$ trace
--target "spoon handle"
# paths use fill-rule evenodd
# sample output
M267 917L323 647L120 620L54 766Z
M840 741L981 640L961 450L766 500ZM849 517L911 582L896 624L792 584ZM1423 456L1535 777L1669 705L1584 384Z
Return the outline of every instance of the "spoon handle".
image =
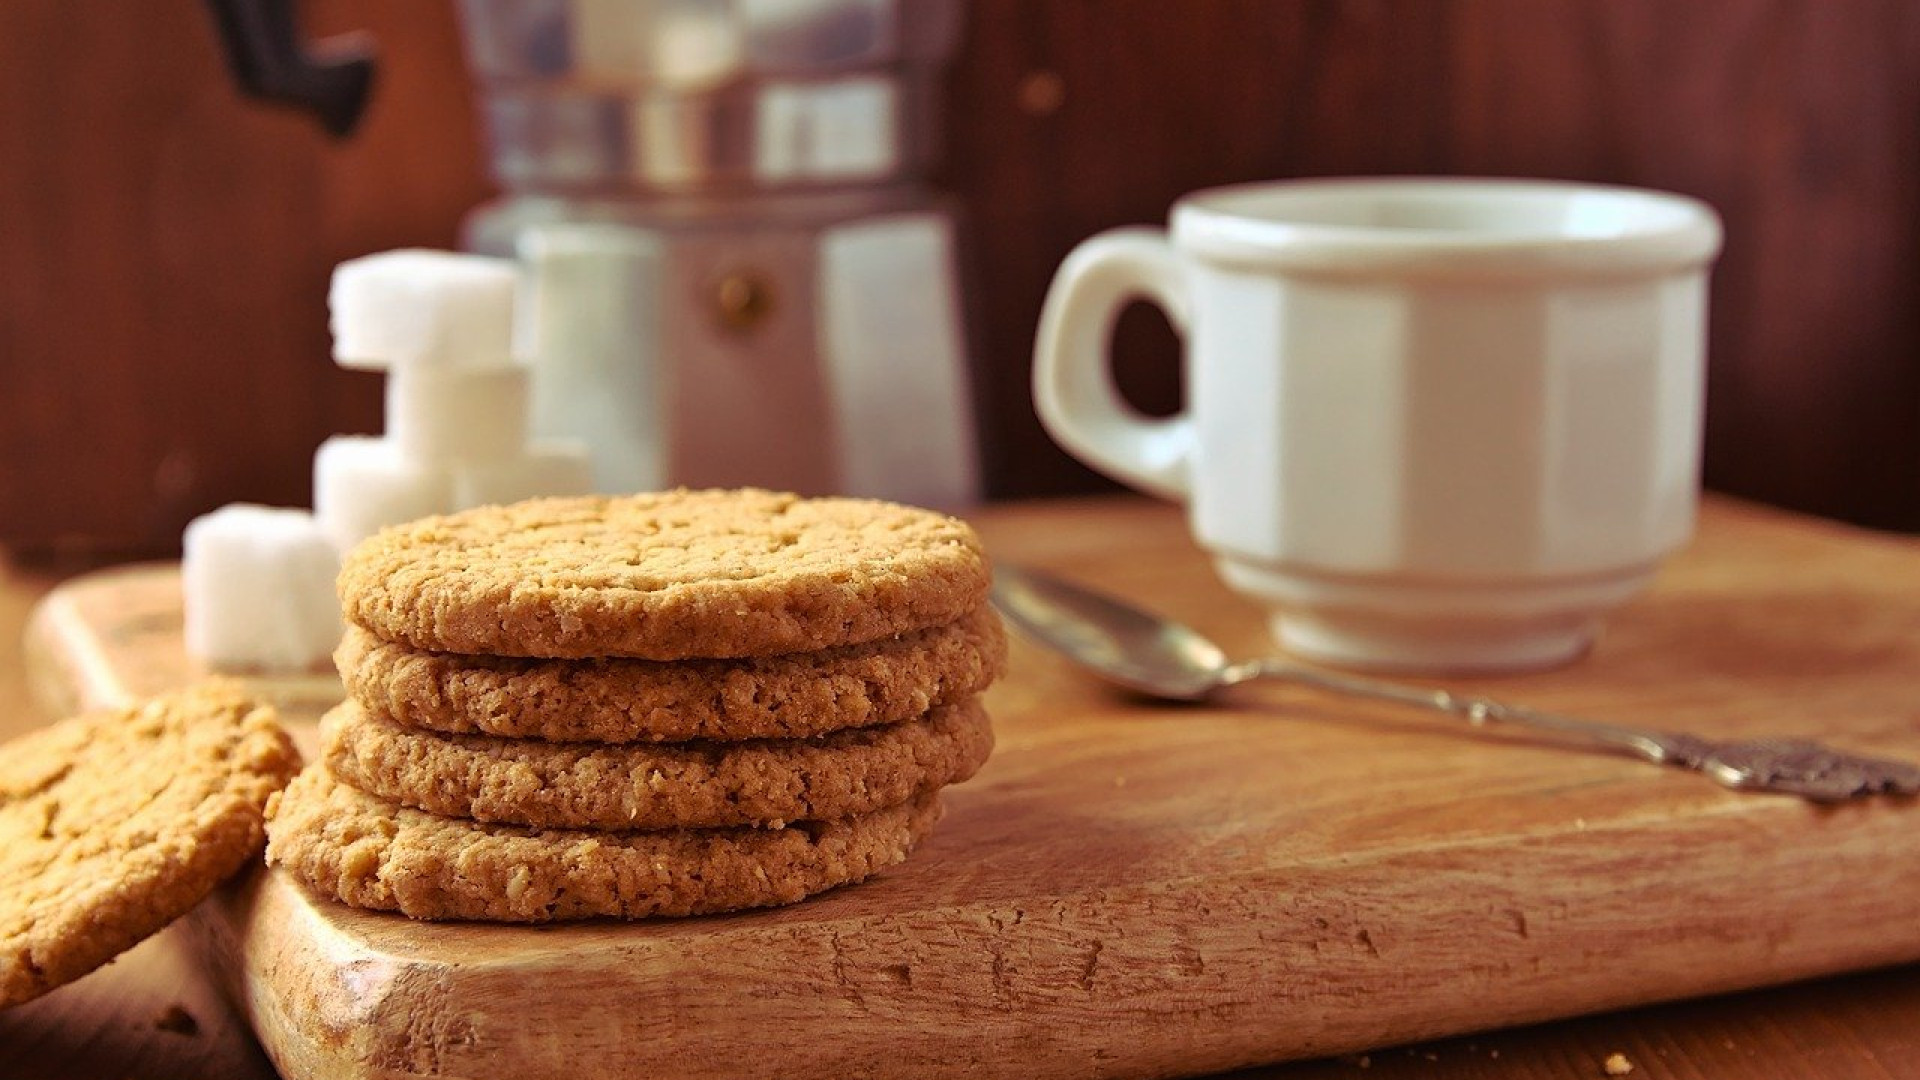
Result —
M1728 787L1782 792L1820 801L1835 801L1870 794L1920 795L1920 769L1911 764L1844 753L1820 744L1794 740L1716 742L1687 734L1630 728L1529 709L1478 696L1466 696L1311 668L1265 657L1229 667L1221 681L1228 686L1253 679L1274 679L1339 694L1404 705L1459 716L1476 728L1494 722L1545 731L1588 747L1625 751L1652 762L1700 771Z
M1272 679L1341 694L1415 707L1462 717L1475 727L1494 722L1551 731L1595 747L1625 750L1651 761L1691 765L1688 742L1703 742L1665 733L1639 730L1538 711L1477 696L1467 696L1307 667L1272 658L1260 658L1232 667L1223 681L1235 684L1252 679Z

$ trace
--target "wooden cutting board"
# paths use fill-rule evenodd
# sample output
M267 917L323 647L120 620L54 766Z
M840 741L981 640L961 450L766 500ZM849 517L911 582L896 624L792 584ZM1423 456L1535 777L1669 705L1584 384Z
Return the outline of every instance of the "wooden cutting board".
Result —
M1008 678L990 694L1000 747L983 773L948 796L949 817L912 860L871 882L780 911L676 921L535 928L422 924L320 902L276 872L252 873L191 923L229 979L269 1053L287 1077L971 1077L1170 1076L1342 1051L1920 959L1920 809L1910 799L1821 808L1789 798L1728 793L1699 777L1623 759L1475 735L1441 720L1268 686L1211 707L1157 707L1113 693L1028 643L1016 642ZM1555 710L1726 736L1796 733L1860 750L1920 759L1920 545L1726 502L1710 503L1698 539L1646 596L1616 616L1592 655L1562 671L1454 684ZM997 558L1059 569L1191 621L1239 652L1265 648L1259 614L1223 590L1189 543L1176 510L1138 500L998 507L978 517ZM196 674L180 650L177 572L154 566L82 578L58 590L39 611L30 645L45 697L69 705L148 693ZM339 690L319 678L258 682L304 724Z

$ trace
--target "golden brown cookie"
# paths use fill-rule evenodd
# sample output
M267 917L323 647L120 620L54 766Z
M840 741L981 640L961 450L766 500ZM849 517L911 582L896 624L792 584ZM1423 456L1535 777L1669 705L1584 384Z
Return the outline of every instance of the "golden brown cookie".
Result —
M616 656L661 660L765 656L853 645L951 622L983 604L990 574L973 529L939 513L876 501L842 498L809 499L758 490L678 491L628 496L548 499L480 508L385 529L348 553L338 582L345 615L379 637L427 650L468 654L565 658Z
M633 831L542 830L474 823L399 806L349 787L323 768L309 768L270 804L268 859L320 893L356 907L398 911L415 919L538 922L603 917L678 916L789 904L842 884L856 882L902 860L939 819L938 792L926 792L901 805L838 821L798 823L775 829L746 828Z
M842 729L899 722L982 692L1004 669L1007 645L998 615L984 606L952 623L860 645L787 656L668 663L620 658L567 661L465 656L422 651L382 641L360 628L349 629L335 658L347 687L368 712L407 726L447 733L597 742L717 740L808 737Z
M183 914L260 851L264 804L298 769L297 755L271 709L244 696L228 683L209 683L134 706L83 714L20 737L0 748L0 1007L27 1000L90 972Z
M553 828L643 829L769 825L849 817L904 802L916 792L972 777L991 752L993 737L987 713L971 699L898 724L843 731L815 739L615 745L442 735L409 729L368 715L350 700L322 720L323 758L336 777L355 788L416 809L479 821Z

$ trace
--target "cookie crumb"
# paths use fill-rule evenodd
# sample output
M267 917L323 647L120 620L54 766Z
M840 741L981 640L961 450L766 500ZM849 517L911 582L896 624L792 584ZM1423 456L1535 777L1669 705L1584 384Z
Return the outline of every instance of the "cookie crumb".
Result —
M1631 1061L1624 1053L1614 1052L1607 1057L1603 1064L1604 1074L1611 1077L1618 1077L1625 1076L1633 1072L1635 1067Z
M154 1027L158 1030L185 1037L196 1037L199 1032L199 1024L192 1014L179 1004L171 1004L154 1021Z

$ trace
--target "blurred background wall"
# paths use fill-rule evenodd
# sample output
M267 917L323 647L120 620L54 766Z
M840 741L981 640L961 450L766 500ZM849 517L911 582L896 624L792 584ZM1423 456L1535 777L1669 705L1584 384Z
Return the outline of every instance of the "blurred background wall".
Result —
M1647 185L1701 196L1722 211L1729 236L1714 282L1706 478L1718 490L1881 527L1920 531L1920 80L1920 4L1884 0L974 0L945 110L947 161L939 178L965 206L968 303L988 491L1005 499L1103 488L1049 442L1032 415L1026 384L1033 328L1051 271L1076 241L1111 225L1162 221L1173 198L1198 186L1286 176L1409 173L1540 176ZM307 0L302 13L310 36L365 30L379 43L380 76L368 114L350 141L332 142L307 118L242 101L231 87L201 0L10 0L0 6L0 543L20 551L106 554L168 551L188 518L234 499L305 505L312 450L327 433L379 429L380 380L329 363L324 294L333 263L384 247L453 245L463 214L490 195L449 0ZM1123 385L1142 408L1163 413L1179 402L1172 335L1144 307L1123 318L1117 341Z

